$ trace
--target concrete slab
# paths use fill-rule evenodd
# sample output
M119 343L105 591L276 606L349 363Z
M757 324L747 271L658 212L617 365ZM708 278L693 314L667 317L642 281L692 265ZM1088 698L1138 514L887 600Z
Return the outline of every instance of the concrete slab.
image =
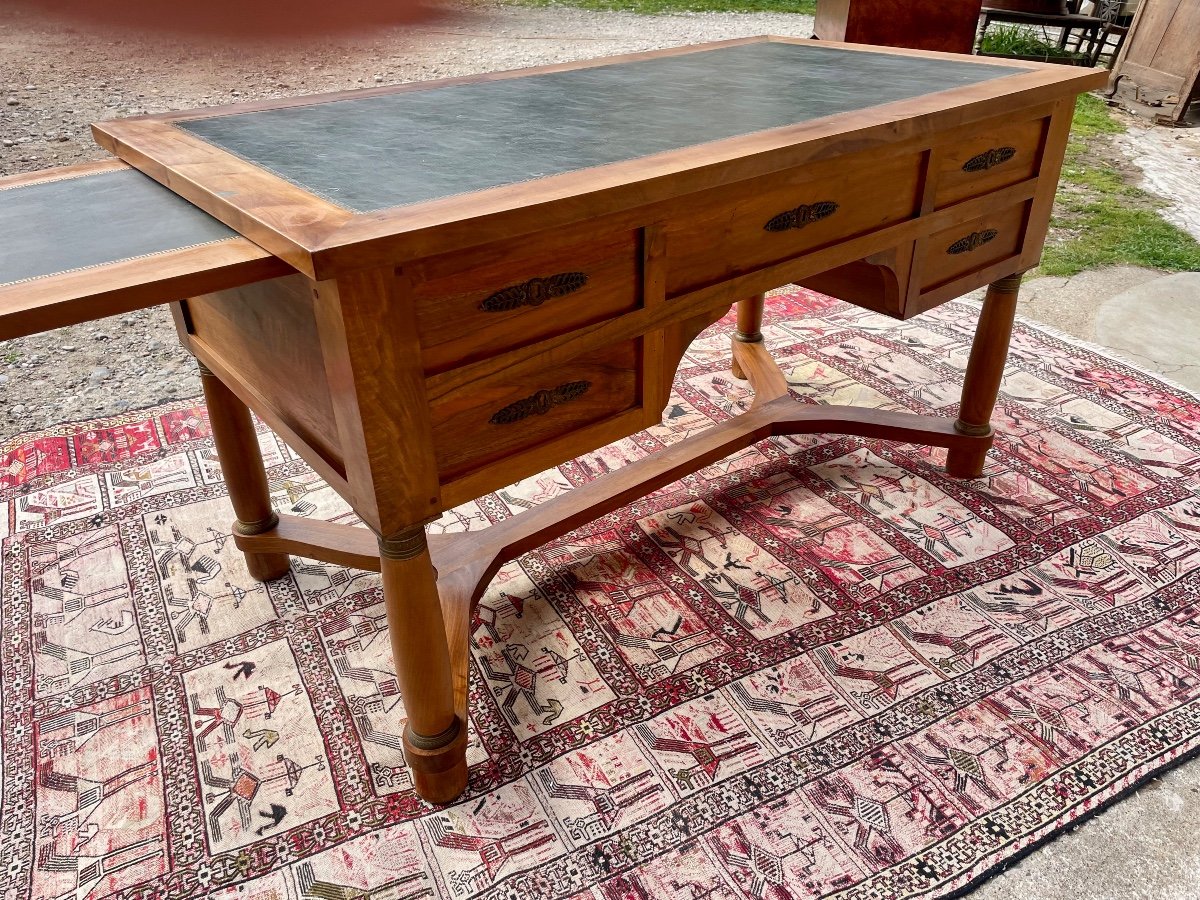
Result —
M1041 848L972 893L969 900L1192 900L1200 896L1200 851L1194 838L1195 812L1200 801L1200 762L1193 761L1150 783L1092 819Z
M1096 341L1115 350L1121 355L1186 387L1200 392L1200 272L1187 272L1159 277L1136 285L1101 303L1096 312L1095 325Z
M1018 306L1019 314L1085 340L1096 341L1096 323L1098 311L1105 303L1127 291L1161 278L1162 273L1156 270L1130 266L1121 266L1079 273L1071 277L1045 277L1028 279L1022 285Z
M1048 277L1030 279L1023 283L1017 309L1020 315L1064 333L1112 349L1117 356L1193 390L1200 391L1200 272L1164 274L1156 270L1125 266L1084 272L1068 278ZM982 300L982 289L966 298Z

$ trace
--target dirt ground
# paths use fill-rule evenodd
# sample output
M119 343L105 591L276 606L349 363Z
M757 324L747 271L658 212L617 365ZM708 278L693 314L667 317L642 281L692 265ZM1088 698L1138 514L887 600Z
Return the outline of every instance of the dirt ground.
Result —
M1130 127L1127 133L1118 137L1115 145L1124 157L1131 160L1140 172L1140 180L1145 188L1168 201L1163 215L1200 241L1200 127L1182 128L1148 127L1144 122L1128 116Z
M810 36L812 18L785 14L703 14L653 17L562 8L538 9L478 3L455 10L440 21L359 39L269 47L217 46L144 35L83 32L0 7L0 176L107 157L91 140L89 123L131 115L476 73L764 33ZM0 434L6 437L65 421L91 418L201 393L191 359L178 347L166 308L158 308L0 344Z

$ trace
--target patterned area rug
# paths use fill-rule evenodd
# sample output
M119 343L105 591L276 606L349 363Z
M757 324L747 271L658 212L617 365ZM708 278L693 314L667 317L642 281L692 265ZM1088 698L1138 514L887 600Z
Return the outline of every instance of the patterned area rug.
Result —
M454 806L436 810L414 797L401 751L403 704L394 681L376 576L297 559L290 577L264 587L251 580L224 527L231 518L201 406L180 404L19 438L0 455L3 554L0 893L4 898L192 897L285 898L853 898L948 897L1200 744L1200 403L1129 368L1028 326L1019 326L998 420L1001 436L983 479L965 484L942 475L941 451L821 435L766 441L506 566L483 600L475 623L469 792ZM767 336L801 400L952 412L978 307L958 302L903 326L802 291L773 298ZM705 332L684 361L664 425L456 510L434 528L459 531L507 517L738 411L748 395L727 372L727 326ZM260 435L279 509L346 522L346 506L266 430Z

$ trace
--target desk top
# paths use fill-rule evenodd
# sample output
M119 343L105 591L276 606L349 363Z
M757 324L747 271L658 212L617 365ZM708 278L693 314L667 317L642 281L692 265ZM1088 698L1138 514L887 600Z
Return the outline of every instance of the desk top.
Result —
M390 263L577 221L790 167L839 152L911 139L915 133L962 124L1064 97L1093 86L1097 74L1086 70L964 56L779 38L756 38L483 76L105 122L93 127L99 143L314 278ZM603 210L592 202L603 191Z
M1024 70L997 65L965 64L954 60L856 51L823 46L762 42L502 80L450 85L423 90L339 99L316 98L308 105L183 120L178 127L347 210L368 213L609 164L794 124L1019 73Z

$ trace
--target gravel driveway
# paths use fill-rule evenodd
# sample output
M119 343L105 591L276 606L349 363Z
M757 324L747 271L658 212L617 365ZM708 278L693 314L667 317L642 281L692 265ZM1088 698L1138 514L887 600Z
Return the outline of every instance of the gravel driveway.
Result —
M180 44L161 38L86 34L9 12L0 12L0 58L5 62L0 89L0 174L11 174L107 157L91 140L89 124L98 120L269 97L282 97L453 76L766 33L810 36L811 17L782 14L701 14L652 17L561 8L540 9L476 4L436 24L351 41L250 50ZM0 435L8 436L60 422L93 417L201 393L191 360L178 346L167 309L161 307L0 344Z

